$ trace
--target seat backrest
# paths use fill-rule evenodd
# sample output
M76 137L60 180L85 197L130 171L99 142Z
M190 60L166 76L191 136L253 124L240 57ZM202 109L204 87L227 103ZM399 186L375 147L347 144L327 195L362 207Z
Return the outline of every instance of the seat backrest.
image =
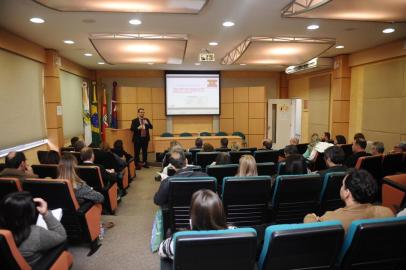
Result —
M41 163L39 164L44 164L47 158L48 154L49 151L39 150L37 151L37 155L38 161Z
M184 133L180 133L179 136L182 137L192 137L193 135L191 133L187 132L182 132Z
M257 169L258 175L271 176L276 174L276 167L275 163L271 162L267 162L265 163L257 163Z
M6 167L5 163L0 163L0 172L4 170Z
M344 234L344 230L340 222L336 221L329 221L316 223L280 225L269 226L265 232L264 243L258 263L258 270L270 269L274 270L291 269L333 269L343 241Z
M238 164L228 164L226 165L217 165L207 166L206 169L206 173L210 176L215 177L217 181L217 190L218 194L221 194L223 180L225 177L234 176L237 174L238 168Z
M306 214L315 212L318 208L318 203L322 185L321 177L317 174L309 174L307 175L281 175L276 178L274 191L272 197L272 206L275 212L275 218L277 223L298 223L303 222L303 219Z
M255 261L256 245L257 239L255 230L251 228L238 228L240 229L228 230L206 231L189 231L176 233L173 238L175 250L174 265L173 269L216 270L223 270L227 269L240 270L254 269Z
M242 157L240 156L247 155L252 155L252 152L250 151L231 151L229 152L230 158L230 162L234 164L239 164L239 159Z
M365 156L358 158L355 168L360 169L362 169L367 171L379 182L377 183L381 183L382 175L383 175L382 166L382 155L378 155L374 156Z
M191 199L193 193L201 189L207 189L211 190L215 192L217 183L215 177L169 177L169 204L170 222L169 226L173 232L183 228L189 228L189 211Z
M383 176L391 175L396 174L396 173L401 171L402 169L402 165L403 153L391 153L383 156L382 164L383 170Z
M342 182L346 174L345 172L333 172L329 173L324 176L322 189L320 195L320 215L327 211L332 211L344 206L344 202L341 199L340 195L340 191L342 184Z
M368 219L353 221L348 230L340 255L339 259L342 269L403 269L406 259L406 217L400 217L376 219Z
M216 158L219 152L197 152L196 155L196 165L198 165L202 167L202 170L205 170L207 165L209 165L216 160Z
M237 131L236 131L232 133L232 136L238 136L242 138L244 141L245 139L245 134L241 132Z
M61 153L64 152L71 152L75 151L75 148L73 147L61 147L60 151Z
M160 135L162 137L173 137L173 134L168 132L165 132Z
M104 186L102 177L100 172L100 168L96 166L76 166L76 171L79 177L87 183L87 185L88 185L92 187L99 192L103 190Z
M382 191L382 205L391 208L394 212L398 211L400 207L406 203L406 174L399 174L397 175L386 176L383 180Z
M346 159L353 154L352 148L352 144L344 144L340 145L340 146L344 152L345 154L345 159Z
M196 161L196 156L199 151L200 153L202 149L189 149L189 151L192 155L192 162L193 164L197 164Z
M5 230L0 230L0 259L1 269L14 270L30 270L32 269L21 254L17 247L12 234L11 231Z
M228 136L228 133L221 131L217 132L216 131L215 136Z
M200 136L211 136L211 133L207 132L202 132L201 131Z
M257 152L257 148L255 147L244 147L246 148L241 148L240 151L250 151L252 155L256 150Z
M20 182L17 178L7 178L3 177L5 178L0 178L0 201L8 194L13 192L17 192L22 190L22 188Z
M224 178L222 189L222 197L225 210L227 214L227 222L232 225L239 226L248 226L259 225L267 222L269 218L268 215L268 204L270 200L271 190L271 176L248 176L246 177L228 177Z
M306 151L308 147L308 143L300 143L302 144L297 144L296 146L298 150L299 155L300 154L304 154Z
M215 148L215 151L218 152L229 152L232 150L229 148Z
M259 163L272 162L276 164L278 161L279 155L279 151L277 150L258 150L254 152L254 157L257 163Z
M58 166L59 165L51 164L36 164L31 166L33 170L33 172L39 176L40 178L44 178L49 177L54 179L58 178L59 173Z
M324 153L317 152L316 158L314 162L313 171L318 171L327 169L327 166L324 159Z
M78 164L82 162L80 154L80 152L73 152L65 151L60 153L62 153L62 155L66 154L70 154L74 156L75 156L75 157L77 160Z
M277 173L278 175L282 175L286 174L286 162L282 161L283 162L279 162L277 165Z

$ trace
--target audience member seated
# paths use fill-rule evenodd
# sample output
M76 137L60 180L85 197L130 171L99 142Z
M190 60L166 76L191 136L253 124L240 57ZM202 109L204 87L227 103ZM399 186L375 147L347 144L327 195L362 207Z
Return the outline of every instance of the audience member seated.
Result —
M238 142L233 142L231 145L231 151L240 151L241 147L241 144Z
M165 157L162 164L166 164L166 158L169 158L168 163L169 164L162 169L162 173L164 176L168 176L168 169L173 167L173 166L170 162L170 157L174 151L175 150L183 151L181 144L177 143L171 145L173 146L168 150L169 155L165 155ZM189 166L187 158L186 160L187 166Z
M327 173L338 172L345 172L347 168L343 165L345 158L345 154L341 147L337 146L331 146L324 151L324 158L326 165L329 168L318 172L320 175L322 180L324 180L324 178Z
M289 144L282 149L277 150L279 151L279 155L281 158L285 158L287 157L286 154L286 148L289 146L290 148L290 150L296 149L296 152L294 153L298 153L298 150L296 146L297 145L299 144L299 139L295 137L293 137L289 140ZM290 147L290 146L294 146L294 148L292 147Z
M116 155L111 151L110 146L107 142L102 142L100 145L100 151L97 151L95 155L95 162L103 166L107 169L112 169L117 173L121 172L126 166L126 162Z
M399 145L394 146L394 148L392 152L395 153L399 153L406 152L406 141L403 141L398 144Z
M363 133L357 133L355 134L354 135L354 141L356 141L358 139L362 139L366 141L366 139Z
M375 156L376 155L383 155L385 150L383 142L376 141L372 143L371 148L371 155Z
M285 161L285 173L283 174L289 175L306 174L310 172L308 168L306 160L302 155L298 154L292 154L287 157Z
M340 145L348 143L346 141L346 140L345 136L341 135L336 135L334 142L335 145Z
M196 138L195 141L195 147L191 148L190 149L190 150L197 149L202 149L203 144L203 140L200 138Z
M80 140L79 139L79 138L75 136L76 137L72 137L70 140L71 144L67 147L74 147L75 143Z
M306 152L302 155L307 159L309 159L311 155L316 144L320 142L320 139L317 133L313 133L311 137L311 141L309 143Z
M347 159L344 164L345 165L349 168L351 167L355 167L356 164L359 157L368 156L370 156L370 154L366 153L365 149L367 145L367 143L364 139L360 138L354 141L352 147L353 154L347 158Z
M193 169L187 167L187 160L183 149L179 149L177 148L172 151L170 158L171 167L175 170L175 174L162 180L160 186L158 190L154 196L154 204L161 206L165 205L168 201L169 193L169 182L172 177L190 177L207 176L207 174L202 172L197 171L193 171Z
M23 152L9 152L5 159L5 164L6 168L0 172L0 177L14 177L23 180L26 178L38 178L38 175L34 174L32 169L28 164L26 160L26 158Z
M333 146L333 144L329 142L325 141L318 141L312 148L312 150L310 154L307 158L309 161L315 162L318 155L318 153L324 153L325 149L329 148L329 147ZM306 153L302 155L305 156ZM308 149L309 151L309 148Z
M263 149L266 150L272 150L273 143L271 139L264 139L262 145L263 145Z
M334 140L331 140L331 134L328 132L324 132L324 133L323 137L321 141L324 142L325 142L329 143L334 144Z
M74 190L75 196L80 205L87 201L90 201L94 203L102 203L104 200L104 196L100 193L96 191L91 187L86 184L86 182L79 178L75 171L75 167L77 166L77 160L73 155L69 154L64 154L61 159L58 167L59 171L59 179L64 179L70 181Z
M8 230L12 232L15 241L22 255L31 266L38 261L45 254L51 249L65 242L67 237L66 231L60 222L48 211L47 204L42 198L33 198L29 192L22 191L8 194L0 203L0 228ZM43 217L48 229L42 227L36 226L37 217L36 210Z
M393 217L393 213L389 208L371 204L376 196L377 186L375 179L366 171L362 170L351 169L347 174L343 180L343 183L340 192L340 196L346 206L333 211L327 211L324 215L320 217L313 213L306 215L304 219L305 223L326 221L333 220L339 220L342 224L346 232L352 221L362 219Z
M239 160L239 167L236 176L256 176L258 175L256 162L254 157L251 155L243 155Z
M211 230L234 229L235 227L227 225L226 220L226 216L223 205L221 200L216 193L210 190L204 189L195 192L192 196L190 210L190 222L191 230L195 230L199 231L204 230ZM174 255L174 242L172 237L165 240L160 244L158 253L161 257L173 259Z
M289 141L289 145L298 145L299 143L299 139L296 137L292 137Z
M230 164L230 155L226 152L220 152L217 156L215 161L211 164L209 165L225 165Z
M86 147L85 143L83 141L79 140L78 141L77 140L73 146L74 148L75 153L76 152L81 152L81 150L85 147Z
M120 158L126 161L127 163L132 157L133 159L132 155L125 151L123 145L123 141L121 140L116 140L114 143L113 148L110 150Z
M51 151L48 151L46 156L44 160L43 159L43 164L59 164L60 158L60 153L54 150L49 150Z
M286 158L290 155L294 154L298 154L298 150L296 146L297 145L287 145L286 147L285 145L284 152L283 150L284 154L284 155Z
M103 182L105 186L109 186L117 181L114 171L115 170L109 170L104 168L102 165L94 163L95 156L94 155L93 149L89 147L84 147L81 151L81 158L83 162L79 165L84 166L95 166L99 167Z
M213 144L212 146L210 143L204 143L202 148L202 152L213 152L214 150Z
M227 138L222 138L220 141L221 147L219 148L224 149L228 149L228 144L229 142Z

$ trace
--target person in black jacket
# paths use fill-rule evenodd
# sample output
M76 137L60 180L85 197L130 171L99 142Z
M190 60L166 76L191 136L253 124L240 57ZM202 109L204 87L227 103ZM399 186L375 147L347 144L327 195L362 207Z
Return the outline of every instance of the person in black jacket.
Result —
M131 129L133 133L133 138L135 159L138 164L140 161L139 155L142 148L143 167L147 168L149 167L147 163L147 153L148 145L150 138L149 129L154 129L149 119L144 117L145 112L143 108L138 108L138 117L132 120Z
M154 196L154 203L159 206L162 206L168 203L169 197L169 182L172 177L190 177L207 176L207 174L202 172L196 172L192 169L187 167L187 160L184 151L180 148L175 148L172 152L170 159L170 163L175 171L175 173L173 176L163 179L158 190Z
M370 154L368 153L366 153L365 149L367 145L367 142L364 140L366 139L359 138L354 141L352 146L353 154L347 158L347 159L344 164L348 167L355 167L358 159L360 157L366 156L370 156Z
M332 146L325 149L324 154L324 159L328 169L323 170L318 172L323 180L324 178L327 173L338 172L346 172L347 168L343 165L345 158L345 154L342 148L338 146Z

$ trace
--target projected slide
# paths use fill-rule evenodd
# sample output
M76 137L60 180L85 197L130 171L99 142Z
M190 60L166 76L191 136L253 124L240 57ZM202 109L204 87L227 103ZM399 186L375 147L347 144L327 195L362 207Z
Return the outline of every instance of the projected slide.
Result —
M167 115L220 115L220 100L219 96L220 82L219 74L176 74L166 73L166 107Z

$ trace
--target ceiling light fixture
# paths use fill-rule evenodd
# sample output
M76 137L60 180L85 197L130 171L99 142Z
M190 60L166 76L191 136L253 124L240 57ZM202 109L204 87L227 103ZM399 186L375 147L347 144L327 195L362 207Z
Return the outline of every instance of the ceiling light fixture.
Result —
M155 63L151 62L146 63L149 65L153 65Z
M197 62L194 64L197 66L201 65L201 63Z
M222 25L225 27L231 27L235 25L234 22L230 21L225 21L225 23L224 21Z
M310 30L314 30L319 29L319 25L313 24L306 27L308 28L306 29Z
M89 53L84 53L84 56L89 57L93 56L93 54Z
M41 18L35 17L33 18L30 19L30 20L32 23L41 24L45 22L45 20Z
M98 62L99 65L104 65L106 63L102 62Z
M142 21L138 19L132 19L128 22L133 25L138 25L142 24Z
M217 46L218 44L218 42L213 41L208 43L210 44L208 45L213 46Z
M342 45L338 45L334 48L339 49L343 49L345 47Z
M240 66L246 66L248 64L242 63L241 62Z
M396 31L395 30L394 28L387 28L382 31L382 32L386 34L392 33Z
M74 41L70 40L64 40L63 42L66 44L71 44L69 45L76 43Z

